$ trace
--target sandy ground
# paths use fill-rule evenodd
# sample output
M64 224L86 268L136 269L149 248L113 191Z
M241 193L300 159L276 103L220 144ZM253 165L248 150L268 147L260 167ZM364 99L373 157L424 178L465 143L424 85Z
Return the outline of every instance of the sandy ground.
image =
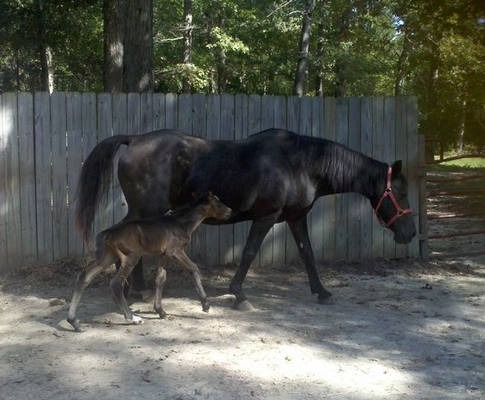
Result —
M334 305L321 306L310 296L305 274L297 266L256 270L247 278L247 292L257 311L242 312L231 309L232 297L224 294L234 270L221 268L204 272L206 289L211 297L212 309L204 314L187 277L171 271L164 306L170 317L161 321L151 310L151 304L139 301L131 305L146 321L140 326L127 325L114 306L104 281L88 289L80 307L79 316L83 323L84 333L73 333L65 320L73 281L55 267L45 282L36 270L13 276L3 283L0 292L0 396L1 400L54 399L252 399L484 399L485 393L485 259L464 263L379 263L371 267L341 264L321 272L337 300Z
M162 321L153 313L151 304L139 300L130 305L146 322L139 326L127 325L113 304L105 277L87 289L78 313L85 333L74 333L65 320L78 266L69 262L24 269L0 282L0 400L117 399L223 400L232 399L485 399L485 256L468 259L445 259L423 263L408 261L321 266L321 278L334 295L336 304L321 306L312 298L301 266L279 266L251 271L244 285L256 311L242 312L231 309L232 297L224 293L236 269L221 267L203 271L204 284L213 304L209 314L203 313L187 276L170 269L163 307L170 316ZM484 235L430 242L431 255L484 250ZM483 201L478 198L430 198L430 214L483 210ZM484 218L430 220L430 233L484 229Z

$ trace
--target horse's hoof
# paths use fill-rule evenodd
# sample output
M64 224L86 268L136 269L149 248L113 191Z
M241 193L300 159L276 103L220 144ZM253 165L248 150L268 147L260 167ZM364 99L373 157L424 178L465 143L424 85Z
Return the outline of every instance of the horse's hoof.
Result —
M135 325L139 325L143 324L144 320L140 317L135 315L133 315L132 319L132 323Z
M255 309L248 300L243 300L245 301L239 302L236 301L233 306L234 309L247 312L254 311Z
M162 311L158 311L158 316L159 314L160 319L165 319L167 315L165 311L164 313L163 309Z
M334 297L329 293L327 292L326 294L318 296L318 303L324 305L332 305L336 303L336 301Z
M75 332L82 332L80 325L80 321L77 319L72 319L74 320L68 319L67 320L72 327L73 327Z
M210 308L210 304L208 302L204 302L202 305L202 310L207 313L208 313Z

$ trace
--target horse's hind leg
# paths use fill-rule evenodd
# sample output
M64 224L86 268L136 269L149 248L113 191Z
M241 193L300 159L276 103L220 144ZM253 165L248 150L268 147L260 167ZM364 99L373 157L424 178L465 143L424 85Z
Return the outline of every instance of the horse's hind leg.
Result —
M112 264L115 260L110 257L106 255L101 261L97 260L91 261L86 267L78 276L76 286L70 306L67 320L73 327L77 332L81 332L79 321L76 317L76 311L84 290L97 275Z
M115 276L110 283L114 300L124 315L126 320L132 321L136 324L139 324L143 322L142 318L133 314L128 305L126 299L124 295L124 287L126 284L128 276L130 275L134 267L138 260L138 258L133 259L132 257L123 257L121 260L121 266L118 272Z
M181 266L191 272L194 282L196 290L202 305L203 311L208 312L210 307L206 294L202 285L200 273L199 269L195 263L191 260L183 250L180 250L173 254L174 258L178 261Z
M156 278L156 291L155 296L154 307L155 311L159 314L160 318L165 318L166 314L162 307L162 296L163 288L165 284L166 280L166 276L167 274L165 268L163 267L165 259L163 259L161 264L158 268Z

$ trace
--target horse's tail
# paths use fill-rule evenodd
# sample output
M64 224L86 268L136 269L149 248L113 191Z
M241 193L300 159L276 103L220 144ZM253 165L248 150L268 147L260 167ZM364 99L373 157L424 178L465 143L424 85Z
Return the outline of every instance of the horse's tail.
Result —
M126 135L118 135L106 139L97 144L83 164L78 182L77 193L76 224L79 231L85 241L89 241L96 210L98 205L102 199L106 199L112 176L113 166L113 160L117 151L122 144L128 145L132 141L132 136Z

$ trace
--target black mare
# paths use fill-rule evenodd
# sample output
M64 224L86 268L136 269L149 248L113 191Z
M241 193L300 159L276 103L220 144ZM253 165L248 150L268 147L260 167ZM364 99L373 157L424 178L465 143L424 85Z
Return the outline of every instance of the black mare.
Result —
M402 208L408 208L407 183L401 171L401 161L396 161L392 166L392 174L388 176L388 165L332 141L299 135L285 130L269 129L239 141L213 141L191 136L172 130L163 130L140 135L123 135L111 137L101 142L93 149L82 168L78 189L77 224L85 239L89 239L97 205L110 186L114 157L121 144L127 145L126 151L119 158L118 177L128 205L128 213L125 219L153 217L186 203L195 195L211 191L234 211L228 220L205 220L209 224L225 224L248 220L253 220L238 270L230 284L230 292L236 296L235 307L240 306L246 299L242 286L250 265L255 257L266 234L275 223L284 221L288 223L307 271L312 294L317 293L320 302L325 303L331 295L323 286L318 275L307 228L307 215L317 198L334 193L355 192L366 196L374 208L379 204L378 215L384 222L390 221L397 215L396 202L389 197L381 198L386 189L386 180L391 179L393 197ZM405 214L395 219L389 227L393 231L396 243L409 243L416 233L412 215Z

